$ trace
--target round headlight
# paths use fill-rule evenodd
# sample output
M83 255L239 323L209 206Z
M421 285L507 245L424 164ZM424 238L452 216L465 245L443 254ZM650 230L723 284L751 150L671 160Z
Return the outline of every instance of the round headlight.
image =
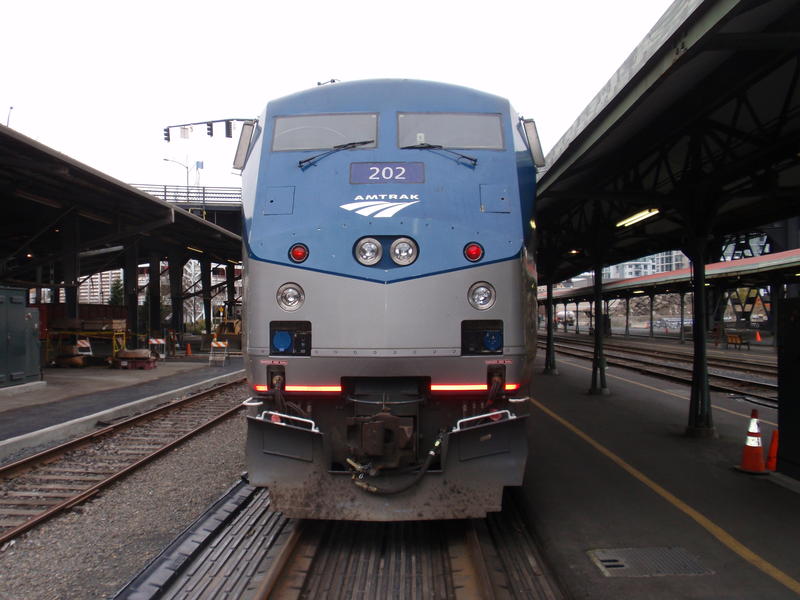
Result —
M490 308L494 305L496 298L496 293L494 287L490 284L486 282L477 282L470 287L468 293L468 301L476 310L486 310Z
M397 239L391 244L390 251L390 255L393 261L397 264L403 266L412 264L416 259L418 252L418 248L415 242L408 238L403 237Z
M295 311L301 307L305 298L303 288L295 283L286 283L279 287L276 296L279 306L286 311Z
M355 250L355 256L360 263L366 266L374 265L379 262L382 256L382 247L379 241L373 238L363 238L357 242Z

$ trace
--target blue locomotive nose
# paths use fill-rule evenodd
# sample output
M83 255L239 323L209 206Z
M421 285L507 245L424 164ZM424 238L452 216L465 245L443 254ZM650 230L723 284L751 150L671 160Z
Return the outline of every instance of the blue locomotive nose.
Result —
M503 344L503 336L502 332L498 331L486 331L483 336L483 345L486 350L493 352L495 352L501 349Z

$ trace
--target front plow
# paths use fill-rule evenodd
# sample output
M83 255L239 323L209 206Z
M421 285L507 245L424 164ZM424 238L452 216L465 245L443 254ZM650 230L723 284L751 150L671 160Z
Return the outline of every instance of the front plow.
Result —
M269 488L274 508L291 517L340 520L389 521L482 518L488 513L501 510L503 487L521 485L528 451L524 417L518 417L506 409L460 420L449 431L443 432L420 464L413 468L373 472L355 461L348 461L351 470L332 470L329 440L313 421L269 411L248 417L246 460L250 483Z

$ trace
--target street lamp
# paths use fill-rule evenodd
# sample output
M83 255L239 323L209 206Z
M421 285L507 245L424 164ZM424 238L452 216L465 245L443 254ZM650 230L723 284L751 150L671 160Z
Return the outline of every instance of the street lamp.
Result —
M178 161L172 159L164 158L162 159L167 162L171 162L179 165L183 167L186 171L186 182L187 192L188 194L189 180L189 171L190 167L187 165Z

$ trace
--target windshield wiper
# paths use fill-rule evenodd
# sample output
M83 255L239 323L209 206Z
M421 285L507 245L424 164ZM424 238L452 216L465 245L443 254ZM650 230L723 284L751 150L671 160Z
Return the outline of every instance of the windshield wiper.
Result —
M441 150L447 152L471 162L473 166L477 166L478 159L473 157L468 156L444 147L441 145L425 143L420 143L418 144L401 147L401 149L418 149Z
M317 160L330 154L343 150L355 148L367 144L374 143L375 140L363 140L361 141L355 141L333 146L331 149L299 161L297 166L301 169L311 164Z

